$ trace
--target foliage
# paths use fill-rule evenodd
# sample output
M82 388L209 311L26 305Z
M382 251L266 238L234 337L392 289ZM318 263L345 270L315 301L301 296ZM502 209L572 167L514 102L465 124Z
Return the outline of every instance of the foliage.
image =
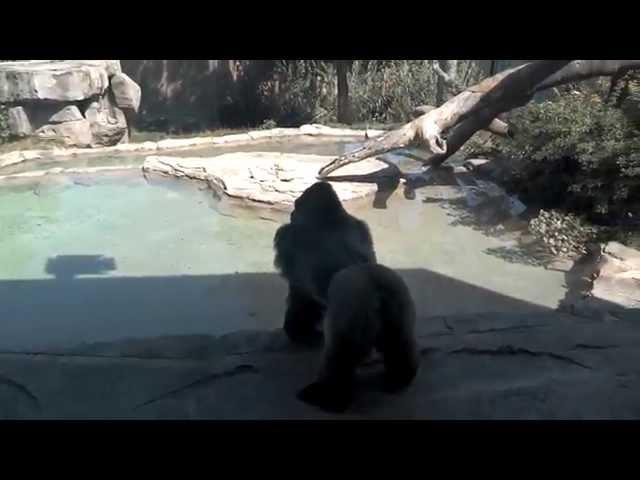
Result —
M429 61L421 61L392 60L379 65L370 65L365 66L359 61L354 62L353 70L350 80L350 89L353 113L356 119L362 121L370 121L383 123L400 122L407 120L414 107L421 105L435 105L437 79Z
M640 196L640 133L621 110L605 103L599 95L575 91L550 101L531 104L512 113L509 120L515 127L518 133L514 139L502 139L499 146L502 155L510 164L509 184L512 190L520 194L525 202L539 203L546 208L563 207L588 214L590 219L606 223L640 215L638 208Z
M354 122L394 123L407 121L412 110L419 105L435 105L438 79L430 60L354 60L348 78L351 107ZM269 117L281 126L292 126L310 122L329 123L336 121L337 89L335 67L331 61L302 60L278 61L273 78L260 85L261 98L266 105L264 110L270 112ZM458 78L462 86L474 83L480 78L480 70L475 61L459 61Z
M262 83L259 88L265 106L264 110L269 112L268 118L281 126L295 126L305 123L316 122L320 123L335 120L336 90L333 66L327 62L311 60L300 60L298 61L279 61L276 66L273 78Z
M8 109L6 105L0 104L0 144L4 143L8 140L9 136L8 117ZM7 62L14 61L16 60L0 60L0 62Z
M9 137L8 116L7 111L7 107L3 105L0 105L0 144L6 142Z

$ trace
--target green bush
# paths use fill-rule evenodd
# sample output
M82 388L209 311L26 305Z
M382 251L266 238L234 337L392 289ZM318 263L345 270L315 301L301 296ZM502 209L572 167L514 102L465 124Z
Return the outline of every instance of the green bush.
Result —
M544 208L564 208L588 215L592 221L607 223L640 214L638 207L640 199L640 134L621 109L605 104L599 95L586 93L573 93L564 95L554 100L531 104L512 113L509 120L515 127L518 133L514 139L503 139L499 144L499 149L509 167L509 188L521 195L525 202L539 204Z
M8 120L7 115L7 109L5 105L0 105L0 143L6 142L9 136Z

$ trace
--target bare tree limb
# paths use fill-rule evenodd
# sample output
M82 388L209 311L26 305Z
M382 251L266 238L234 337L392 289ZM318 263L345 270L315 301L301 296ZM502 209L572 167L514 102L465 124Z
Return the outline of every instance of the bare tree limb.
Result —
M559 85L568 83L581 81L590 78L601 76L605 76L624 75L628 70L640 69L640 60L574 60L562 69L549 77L536 86L535 91L537 92Z
M336 158L318 172L321 179L345 165L363 160L370 157L413 145L427 149L437 156L448 155L456 151L447 148L447 143L442 136L444 132L475 114L480 119L488 118L486 124L479 128L486 128L498 114L524 104L533 96L535 86L567 64L571 61L543 60L522 65L497 74L467 89L438 107L397 129L368 141L362 147Z
M512 134L507 123L495 117L488 126L487 130L492 133L501 136L509 136ZM429 112L435 109L436 107L428 105L424 105L415 108L412 112L412 117L416 118Z
M417 118L397 129L367 142L360 148L338 157L321 169L318 175L322 178L345 165L363 160L367 158L410 146L424 148L433 154L425 163L438 166L460 148L479 129L499 130L508 126L496 118L499 114L526 104L537 92L563 84L580 81L597 76L620 76L630 70L640 69L640 60L565 60L561 61L541 60L532 62L498 73L463 91L437 108L428 109ZM448 135L447 140L443 138L444 133Z
M444 71L440 66L436 60L432 64L433 68L436 73L443 81L445 85L453 95L457 95L464 90L464 87L460 84L449 74Z

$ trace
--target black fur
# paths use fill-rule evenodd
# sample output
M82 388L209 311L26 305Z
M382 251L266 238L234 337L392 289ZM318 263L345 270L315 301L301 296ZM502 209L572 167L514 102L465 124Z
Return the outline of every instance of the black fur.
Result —
M411 383L417 372L419 360L414 334L415 308L408 289L401 277L387 267L378 265L369 228L364 222L348 214L330 184L320 181L307 189L296 201L289 223L279 228L274 238L275 265L289 284L284 330L293 342L307 344L318 344L323 338L319 328L324 318L325 350L322 370L317 380L297 393L300 400L332 412L341 412L348 408L353 399L353 381L357 367L374 348L380 353L384 361L386 390L398 391Z
M317 380L300 391L297 398L331 412L342 412L350 406L353 398L353 382L357 366L375 349L382 355L385 371L385 390L392 393L400 391L411 384L417 373L419 365L419 356L415 333L415 307L408 288L402 278L392 270L382 265L365 264L349 267L336 274L331 283L328 294L328 308L324 325L326 340L322 370Z
M284 325L284 329L291 340L297 343L316 344L322 336L318 329L326 309L327 293L330 281L337 272L351 265L376 262L376 258L371 235L366 223L352 216L346 212L332 186L325 182L317 182L310 187L296 200L289 224L284 225L277 230L274 241L275 255L275 266L289 283L289 290Z

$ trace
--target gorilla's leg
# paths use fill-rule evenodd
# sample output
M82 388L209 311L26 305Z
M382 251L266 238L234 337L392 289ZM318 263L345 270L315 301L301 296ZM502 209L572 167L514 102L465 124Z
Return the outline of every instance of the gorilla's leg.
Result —
M394 393L404 389L410 385L414 379L418 371L420 358L416 342L412 335L402 329L391 332L385 332L376 343L376 350L382 354L385 370L384 383L384 387L387 392Z
M297 343L309 345L317 345L321 342L323 337L322 333L319 329L325 312L325 307L293 286L290 286L287 301L287 306L283 328L291 341Z
M301 390L297 395L300 400L329 412L338 413L344 412L352 404L354 393L354 380L356 369L371 351L374 345L369 346L349 337L342 338L328 338L321 373L316 381Z

